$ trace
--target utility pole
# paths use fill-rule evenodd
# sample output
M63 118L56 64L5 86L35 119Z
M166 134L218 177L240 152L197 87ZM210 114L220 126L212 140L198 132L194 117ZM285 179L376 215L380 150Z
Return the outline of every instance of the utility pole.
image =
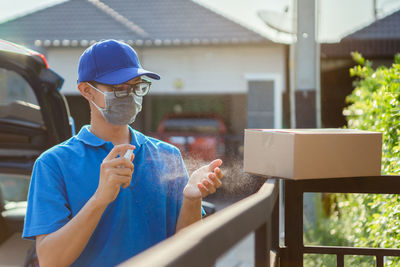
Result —
M294 6L294 11L291 17L268 10L259 11L258 16L270 27L280 33L287 33L292 35L295 39L290 46L289 56L290 110L290 128L322 128L321 115L321 99L320 76L320 46L317 41L318 11L318 0L293 0Z
M295 126L292 128L321 128L321 111L320 68L320 47L317 41L317 4L318 0L295 0L295 10L297 17L296 42L291 45L295 47L290 50L295 53L291 57L294 61L294 66L291 71L295 77L291 79L292 88L291 97L291 105L295 105ZM304 213L310 223L315 226L317 217L316 210L316 197L312 194L304 194Z
M297 12L297 25L296 34L297 40L293 49L294 55L294 93L293 93L295 109L295 128L321 128L320 73L319 63L320 61L320 50L316 38L317 29L316 25L317 17L317 1L313 0L295 0L295 12Z

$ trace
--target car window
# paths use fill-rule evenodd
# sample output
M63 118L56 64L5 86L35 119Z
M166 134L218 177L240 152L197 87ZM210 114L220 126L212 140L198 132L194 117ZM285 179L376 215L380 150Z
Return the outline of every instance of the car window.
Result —
M32 124L31 126L39 126L43 125L43 121L37 99L31 87L23 77L14 71L0 68L0 120L14 123L23 122L28 122Z
M9 210L15 208L22 203L26 203L29 186L30 181L29 179L30 177L26 175L6 174L0 174L0 210L2 209Z
M220 126L217 120L212 118L171 118L166 120L164 126L165 132L183 132L204 133L218 133Z

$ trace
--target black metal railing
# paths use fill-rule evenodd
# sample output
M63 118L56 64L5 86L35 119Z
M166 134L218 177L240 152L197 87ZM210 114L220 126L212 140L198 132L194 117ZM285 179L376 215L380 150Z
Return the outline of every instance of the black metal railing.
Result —
M360 193L383 194L400 194L400 176L378 176L376 177L340 178L330 179L302 180L285 180L284 187L285 211L285 247L280 248L279 253L281 266L285 266L298 267L303 266L303 258L304 254L334 254L337 258L337 267L344 267L344 255L361 255L374 256L376 259L376 267L383 267L384 259L385 256L400 256L400 249L376 248L361 248L333 246L305 246L303 240L303 194L316 192L325 193Z

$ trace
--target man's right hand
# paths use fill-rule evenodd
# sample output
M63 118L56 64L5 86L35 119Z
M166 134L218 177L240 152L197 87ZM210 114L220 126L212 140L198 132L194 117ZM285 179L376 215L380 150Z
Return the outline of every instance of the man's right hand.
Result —
M134 169L134 164L123 157L124 153L129 149L135 150L135 146L128 144L121 145L116 145L110 152L103 161L100 168L100 175L99 184L97 189L93 197L102 204L107 205L115 200L119 193L121 185L123 185L123 188L129 187L131 180ZM120 157L116 158L118 154Z

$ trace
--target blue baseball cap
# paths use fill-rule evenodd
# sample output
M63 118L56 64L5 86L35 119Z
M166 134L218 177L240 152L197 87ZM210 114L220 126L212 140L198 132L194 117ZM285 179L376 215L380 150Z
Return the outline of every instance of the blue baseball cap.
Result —
M150 78L158 80L161 79L159 75L153 72L143 69L140 63L136 52L132 47L122 42L114 40L102 40L87 48L81 56L79 61L78 72L78 83L84 82L95 81L100 83L113 85L124 83L136 77L144 75Z

